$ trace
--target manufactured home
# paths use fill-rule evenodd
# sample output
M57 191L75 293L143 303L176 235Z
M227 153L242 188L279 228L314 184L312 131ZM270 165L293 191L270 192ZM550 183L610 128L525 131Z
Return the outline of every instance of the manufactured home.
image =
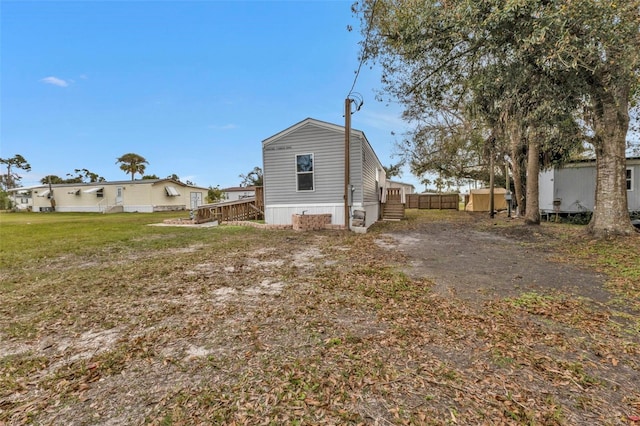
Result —
M330 224L336 226L345 225L345 218L349 225L352 217L357 216L360 224L367 228L381 218L381 196L386 180L384 168L363 132L352 128L349 135L349 190L345 190L345 127L308 118L262 141L265 223L276 225L292 225L293 215L330 215ZM345 191L348 198L345 206Z
M241 186L239 187L233 187L225 188L221 190L223 194L223 200L230 201L235 201L255 197L256 191L255 186L247 186L243 187Z
M12 203L12 208L18 211L31 211L33 204L32 191L28 188L17 188L15 189L9 189L8 191L10 199Z
M412 184L397 181L387 180L386 183L386 187L389 188L398 188L403 190L403 194L406 195L411 195L415 193L415 186Z
M572 213L593 212L595 201L596 173L595 160L586 160L567 164L562 167L545 170L540 173L539 188L539 206L542 213ZM640 211L640 157L627 158L625 175L626 179L628 211Z
M194 209L203 204L209 189L185 184L171 179L144 179L144 180L44 185L10 189L17 195L29 190L31 197L31 209L36 212L52 211L67 212L143 212L172 211Z

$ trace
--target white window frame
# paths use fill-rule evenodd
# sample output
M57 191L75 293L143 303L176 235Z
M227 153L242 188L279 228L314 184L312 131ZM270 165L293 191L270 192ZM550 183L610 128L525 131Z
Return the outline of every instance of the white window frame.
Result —
M303 154L296 154L294 158L294 163L296 179L296 192L315 192L315 157L313 153L305 153ZM311 171L298 171L298 158L304 156L311 156ZM300 189L299 184L299 176L303 174L311 174L312 180L312 189Z
M625 180L627 188L627 191L633 191L634 189L634 184L633 186L634 180L634 169L632 168L626 168L625 175ZM628 174L628 178L627 176L627 172L631 172Z

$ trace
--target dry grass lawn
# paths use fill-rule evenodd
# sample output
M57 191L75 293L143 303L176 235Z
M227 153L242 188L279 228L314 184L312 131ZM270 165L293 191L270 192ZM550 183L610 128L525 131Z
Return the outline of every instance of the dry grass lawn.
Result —
M506 227L523 227L517 221L492 224L485 217L462 212L411 212L409 221L377 225L364 235L333 231L300 233L231 226L199 228L145 226L166 216L130 214L115 215L3 214L0 218L0 425L34 424L175 425L208 424L585 424L640 424L640 236L606 243L587 240L576 227L543 223L541 233L555 237L526 242L527 251L555 245L559 262L588 266L610 275L606 287L615 295L616 305L596 304L562 295L525 292L517 298L497 298L479 305L437 294L428 279L410 278L400 271L406 262L405 254L384 247L385 232L418 229L421 222L436 222L486 233L503 232Z

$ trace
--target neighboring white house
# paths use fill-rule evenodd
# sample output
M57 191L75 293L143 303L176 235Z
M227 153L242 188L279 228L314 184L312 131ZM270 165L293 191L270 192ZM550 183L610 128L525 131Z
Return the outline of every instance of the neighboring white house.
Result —
M255 197L255 186L248 186L246 187L231 187L222 189L224 200L229 201L235 201L253 197Z
M399 188L404 190L404 194L406 195L410 195L415 193L415 186L412 184L397 181L387 180L386 183L386 187L389 188Z
M145 179L143 180L66 184L59 184L32 186L28 188L16 188L8 190L18 195L21 191L29 190L31 194L33 212L50 211L55 207L55 211L64 212L106 212L113 211L136 212L149 212L193 209L203 204L209 189L190 185L169 179Z
M540 172L539 189L539 208L544 213L558 212L563 213L576 213L593 211L595 203L596 169L594 159L566 164L560 168L554 168ZM628 207L628 211L640 211L640 157L627 158L627 166L625 171Z
M19 211L26 211L31 209L33 205L32 193L30 188L18 188L18 190L9 190L10 198L13 204L13 208Z
M331 214L331 225L345 225L345 127L313 119L308 118L262 141L265 220L267 224L287 225L292 223L292 214ZM366 211L365 228L374 223L381 217L380 193L386 182L384 169L363 132L352 128L350 135L349 160L351 190L347 200L349 216L353 216L354 210Z

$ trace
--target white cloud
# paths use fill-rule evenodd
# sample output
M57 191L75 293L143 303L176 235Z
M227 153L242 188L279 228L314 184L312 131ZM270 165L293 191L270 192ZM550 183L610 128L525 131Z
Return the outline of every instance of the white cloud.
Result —
M62 79L52 76L41 79L40 81L46 84L49 84L54 85L60 87L66 87L70 84L68 82Z

